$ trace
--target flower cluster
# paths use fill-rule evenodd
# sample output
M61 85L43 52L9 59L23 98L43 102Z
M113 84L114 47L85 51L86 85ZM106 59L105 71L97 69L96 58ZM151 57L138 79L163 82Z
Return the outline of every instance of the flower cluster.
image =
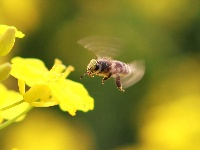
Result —
M0 83L0 122L0 129L10 124L15 121L21 121L27 113L29 111L34 107L48 107L56 105L59 105L62 111L68 111L73 117L78 109L79 110L86 112L94 108L94 101L82 84L71 80L67 79L67 76L75 69L71 66L66 67L59 59L55 59L53 67L49 70L46 68L45 64L41 60L34 58L26 58L16 57L11 60L11 64L8 62L0 65L0 81L4 80L10 75L17 79L18 81L19 92L15 91L9 90L2 84ZM19 31L14 27L4 25L0 25L0 56L4 56L8 54L11 50L14 44L16 37L21 38L25 37L23 33Z

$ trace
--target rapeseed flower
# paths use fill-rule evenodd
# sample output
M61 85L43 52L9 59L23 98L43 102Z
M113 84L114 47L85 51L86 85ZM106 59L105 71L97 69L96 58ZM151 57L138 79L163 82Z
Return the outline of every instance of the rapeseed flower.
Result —
M86 112L94 108L94 101L92 97L90 97L87 91L82 84L73 81L65 78L75 69L71 66L66 67L60 60L56 59L54 65L49 71L41 60L32 58L26 58L16 57L12 59L12 66L11 75L18 79L18 84L20 92L23 96L24 101L35 107L47 107L56 105L60 105L61 110L68 111L71 115L75 116L77 109ZM25 87L26 86L30 87L26 92Z

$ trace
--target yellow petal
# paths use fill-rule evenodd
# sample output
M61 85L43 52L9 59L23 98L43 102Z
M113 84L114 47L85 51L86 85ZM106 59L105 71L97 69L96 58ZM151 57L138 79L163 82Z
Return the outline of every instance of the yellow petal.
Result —
M18 63L23 64L25 64L29 66L29 67L36 68L34 69L42 72L48 72L48 70L45 65L44 62L38 59L34 58L25 58L19 57L15 57L10 61L14 64Z
M93 109L94 107L94 101L92 97L90 97L87 91L82 84L69 80L65 79L67 80L63 80L62 83L60 83L56 85L55 84L50 86L52 90L53 93L52 93L60 102L59 107L60 105L61 110L66 111L68 111L71 115L75 115L76 111L79 110L86 112Z
M68 90L68 87L60 83L53 83L55 84L50 84L49 87L50 87L52 92L52 96L56 98L57 99L58 99L60 107L63 111L68 111L73 117L76 114L77 108L72 99L74 97L70 95L72 94L70 90Z
M15 40L15 36L16 30L14 27L11 27L9 28L4 32L3 33L0 37L0 56L4 56L8 54L12 48L14 44Z
M78 99L74 100L78 102L76 103L80 102L78 103L82 102L81 103L83 102L83 108L82 105L79 107L78 106L78 110L81 110L85 112L89 110L93 110L94 108L94 100L89 94L85 87L80 83L67 79L66 78L65 83L69 88L70 88L72 93L74 94L72 95L76 95L80 98Z
M44 79L44 75L48 73L48 69L45 66L43 62L38 59L34 59L30 58L25 59L18 57L16 57L11 60L12 64L11 74L10 72L10 74L16 78L21 80L25 82L27 85L31 87L32 86L35 84L37 84L42 83Z
M9 63L5 63L1 65L0 66L0 81L4 80L5 79L9 76L11 69L11 64Z

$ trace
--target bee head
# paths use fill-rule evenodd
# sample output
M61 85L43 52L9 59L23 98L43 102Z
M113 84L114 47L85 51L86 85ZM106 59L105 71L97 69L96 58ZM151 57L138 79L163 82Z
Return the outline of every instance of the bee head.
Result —
M87 74L92 77L93 77L92 73L93 74L99 70L99 68L98 61L96 59L92 59L89 64L88 64L86 73L79 78L82 79L85 74Z
M95 73L99 68L99 67L98 63L96 59L92 59L88 65L87 68L87 72L88 74Z

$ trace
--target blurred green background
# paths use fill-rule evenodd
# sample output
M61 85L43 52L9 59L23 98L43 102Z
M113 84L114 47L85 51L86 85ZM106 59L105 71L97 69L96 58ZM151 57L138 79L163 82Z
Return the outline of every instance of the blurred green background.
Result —
M47 0L0 0L0 24L6 24L15 26L26 34L25 38L17 40L12 52L5 58L8 62L13 56L32 57L42 59L50 69L53 63L55 58L61 59L65 65L71 65L75 67L75 72L71 73L69 78L75 81L80 82L86 87L90 94L95 100L95 106L94 110L87 113L79 112L74 118L67 113L61 112L58 107L46 108L36 108L28 114L24 121L13 124L0 132L0 150L8 150L15 148L26 150L63 150L67 149L74 150L105 150L109 149L120 150L200 150L200 1L196 0L154 0L150 1L140 0L127 0L121 1L109 0ZM121 37L125 42L122 53L117 59L126 62L138 59L144 59L146 64L146 73L142 80L133 86L127 89L125 93L119 91L116 87L112 79L107 81L102 86L100 77L91 78L86 76L81 80L78 79L85 71L87 65L91 59L95 57L88 51L76 43L79 39L91 35L104 35ZM8 81L4 83L11 88L16 86L16 82Z

